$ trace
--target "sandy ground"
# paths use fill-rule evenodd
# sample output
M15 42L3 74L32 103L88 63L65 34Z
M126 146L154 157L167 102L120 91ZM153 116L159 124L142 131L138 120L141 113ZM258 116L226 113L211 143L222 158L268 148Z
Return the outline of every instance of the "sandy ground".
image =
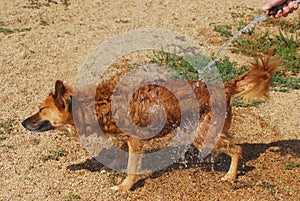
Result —
M149 200L300 200L300 170L299 166L300 160L300 115L299 90L287 93L271 92L269 101L254 108L234 108L234 117L231 132L234 141L244 147L243 164L236 184L223 183L220 180L229 164L228 158L222 157L216 171L211 171L207 165L196 164L194 168L179 168L175 166L167 170L155 174L131 192L114 192L109 188L121 182L121 177L111 172L101 173L99 166L80 145L80 143L60 132L33 133L25 130L20 124L22 120L36 111L39 105L53 87L55 80L60 79L73 84L82 64L92 50L105 41L129 30L145 28L158 28L175 31L197 42L210 54L216 51L226 40L213 31L211 24L224 24L233 22L232 13L243 13L246 17L258 14L264 1L239 1L235 0L213 1L204 0L200 1L127 1L123 0L115 1L70 0L68 6L64 5L64 1L50 2L47 6L47 1L30 1L5 0L0 2L0 20L5 28L16 29L31 28L21 32L16 30L10 34L0 33L0 91L0 100L1 104L0 119L5 139L0 141L0 169L1 173L0 184L0 200ZM224 55L229 56L241 65L250 60L226 51ZM53 150L62 154L54 159L46 158L53 155ZM4 129L3 124L10 127L8 121L14 121L10 129ZM29 4L35 2L39 4Z

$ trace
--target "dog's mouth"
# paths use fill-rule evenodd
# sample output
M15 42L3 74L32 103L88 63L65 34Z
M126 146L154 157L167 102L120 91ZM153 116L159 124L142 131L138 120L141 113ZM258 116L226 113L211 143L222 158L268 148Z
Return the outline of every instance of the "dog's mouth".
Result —
M34 132L41 132L50 130L54 129L54 128L50 122L51 121L46 120L39 122L36 124L33 123L29 120L31 119L27 119L22 122L23 127L24 127L28 130Z

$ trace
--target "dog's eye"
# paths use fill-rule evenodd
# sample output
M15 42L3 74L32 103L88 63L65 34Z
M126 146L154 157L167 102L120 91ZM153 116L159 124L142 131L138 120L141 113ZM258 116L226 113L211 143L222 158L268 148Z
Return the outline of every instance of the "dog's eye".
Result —
M41 112L45 109L47 108L45 107L43 107L39 109L39 112Z

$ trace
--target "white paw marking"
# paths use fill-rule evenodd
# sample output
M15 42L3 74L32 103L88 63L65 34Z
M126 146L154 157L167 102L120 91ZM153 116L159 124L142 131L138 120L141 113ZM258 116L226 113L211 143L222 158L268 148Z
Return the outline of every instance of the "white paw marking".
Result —
M120 189L119 188L118 186L114 186L109 189L116 191Z

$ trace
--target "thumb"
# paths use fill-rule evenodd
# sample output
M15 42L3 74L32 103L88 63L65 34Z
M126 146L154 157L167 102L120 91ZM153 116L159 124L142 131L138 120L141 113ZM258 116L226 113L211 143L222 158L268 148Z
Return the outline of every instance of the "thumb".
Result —
M266 4L264 5L263 5L262 9L263 11L267 11L271 8L273 8L269 5L271 4Z
M276 6L280 5L286 2L286 0L271 0L273 1L268 1L268 3L264 4L262 8L264 10L262 11L267 11L272 8Z

